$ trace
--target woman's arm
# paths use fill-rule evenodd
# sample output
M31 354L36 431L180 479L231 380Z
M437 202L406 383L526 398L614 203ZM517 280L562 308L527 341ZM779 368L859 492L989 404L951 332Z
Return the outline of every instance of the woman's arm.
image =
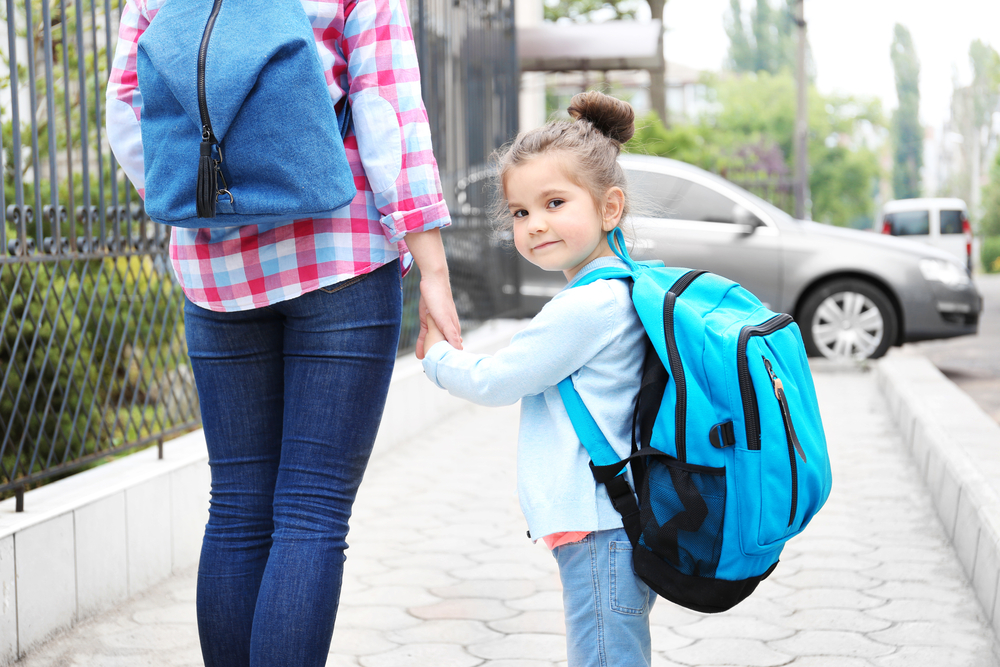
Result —
M428 330L428 319L432 318L442 336L456 349L462 349L461 330L451 291L448 270L439 229L421 232L411 232L407 237L407 244L420 270L420 297L418 308L420 323L420 331L416 345L416 357L423 360L425 351L430 345L425 345L425 340Z
M450 287L447 266L439 229L450 224L450 216L442 193L437 164L432 149L429 123L421 95L419 71L410 23L404 0L365 0L358 2L344 2L346 15L341 45L347 64L350 101L359 153L379 211L384 235L390 242L405 242L421 272L419 313L421 328L417 343L417 357L423 359L427 313L431 314L449 342L456 348L461 348L460 327Z

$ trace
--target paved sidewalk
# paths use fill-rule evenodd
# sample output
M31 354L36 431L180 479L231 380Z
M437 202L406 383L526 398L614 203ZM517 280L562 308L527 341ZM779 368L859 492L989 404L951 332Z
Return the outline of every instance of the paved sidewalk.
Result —
M816 667L982 667L999 665L997 644L935 514L927 494L901 444L869 373L817 371L815 376L833 459L834 489L829 502L805 533L786 547L781 564L752 597L728 613L708 617L658 600L652 613L654 662L657 667L734 665ZM416 440L375 456L354 512L341 610L328 665L332 667L546 667L565 664L561 600L555 562L543 546L529 543L516 499L514 469L517 409L469 408ZM194 571L166 582L116 611L84 622L26 658L23 667L201 666L194 617Z

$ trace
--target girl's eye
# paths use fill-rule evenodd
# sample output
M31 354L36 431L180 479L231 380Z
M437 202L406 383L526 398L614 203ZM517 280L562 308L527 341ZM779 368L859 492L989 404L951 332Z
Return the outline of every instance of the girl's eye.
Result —
M549 201L547 205L548 208L556 208L561 205L564 201L565 200L558 199L554 199L550 201Z
M521 218L527 215L527 211L523 209L515 210L512 214L515 219L517 218Z

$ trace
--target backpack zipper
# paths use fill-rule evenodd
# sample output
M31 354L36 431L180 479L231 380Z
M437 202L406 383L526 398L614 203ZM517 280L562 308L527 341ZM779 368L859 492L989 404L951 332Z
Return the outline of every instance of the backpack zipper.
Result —
M198 217L209 218L214 217L218 194L228 194L232 204L233 198L228 189L220 167L223 160L223 154L211 126L207 101L206 84L206 72L207 50L216 19L221 9L222 0L215 0L204 31L199 51L197 70L197 86L198 100L202 130L196 198ZM212 148L214 144L219 155L219 160L214 159ZM218 188L218 179L222 181L222 189Z
M737 355L738 377L746 424L747 448L752 451L761 449L760 436L759 414L756 395L750 375L746 355L746 347L751 337L768 335L792 323L793 319L791 315L783 313L775 316L759 325L745 327L741 330L737 346Z
M762 355L763 362L770 378L775 395L779 403L785 430L791 476L791 502L788 526L793 524L797 508L798 487L796 451L806 463L806 457L797 438L791 418L790 410L783 388L783 384L774 371L770 360Z
M674 335L673 314L676 300L697 277L707 272L703 270L692 270L680 277L667 292L664 298L663 314L665 341L670 369L670 373L674 378L676 390L675 421L675 444L677 458L681 461L686 461L686 381L681 359Z

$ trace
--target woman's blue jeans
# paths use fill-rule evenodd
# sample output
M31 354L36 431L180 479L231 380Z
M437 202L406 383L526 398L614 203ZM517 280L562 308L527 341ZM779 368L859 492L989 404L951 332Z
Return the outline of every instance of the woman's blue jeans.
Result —
M186 303L185 322L188 349L199 394L212 478L211 506L198 571L197 619L206 667L320 667L326 662L339 602L349 517L381 420L398 342L402 301L398 261L367 274L265 308L220 314Z

